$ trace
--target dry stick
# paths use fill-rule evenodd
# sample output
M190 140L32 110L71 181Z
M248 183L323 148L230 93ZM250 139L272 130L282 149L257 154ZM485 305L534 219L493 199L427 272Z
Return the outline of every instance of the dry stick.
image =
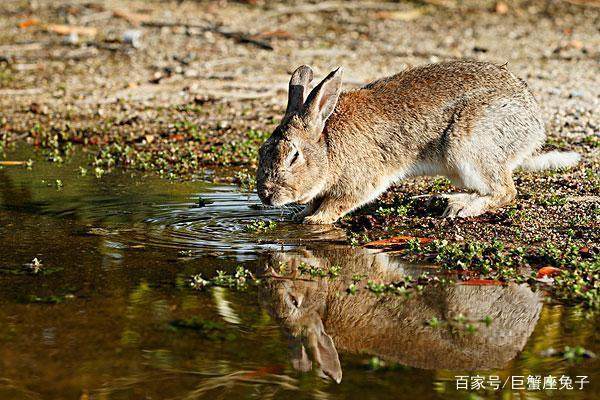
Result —
M399 10L400 8L397 3L389 3L373 1L361 2L335 1L327 1L314 4L306 4L297 6L283 7L267 13L264 17L269 18L283 15L302 14L322 12L328 12L337 11L343 9L347 9L351 10L355 9L360 10ZM440 6L450 8L452 8L456 5L452 2L440 0L421 0L421 2L432 5Z
M43 93L44 90L41 88L27 88L23 89L6 89L0 90L0 95L3 96L17 96L24 95L22 96L33 95Z
M600 2L597 0L562 0L564 1L571 4L575 5L584 6L596 7L600 7Z
M34 42L32 43L27 43L7 45L0 46L0 53L15 53L27 51L37 51L43 49L45 43Z
M219 27L196 24L192 24L176 22L147 21L142 23L143 26L152 27L183 27L187 29L198 29L204 31L208 31L219 34L226 38L233 39L238 42L245 44L251 44L266 50L274 50L274 48L268 43L264 41L252 38L250 35L240 32L226 31Z
M0 166L21 166L26 165L29 163L26 161L0 161Z

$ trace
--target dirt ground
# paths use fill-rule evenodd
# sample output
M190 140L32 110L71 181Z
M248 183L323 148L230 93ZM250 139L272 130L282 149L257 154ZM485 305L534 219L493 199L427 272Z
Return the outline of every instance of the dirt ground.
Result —
M305 2L229 1L149 1L31 0L0 3L0 148L21 140L40 146L53 161L61 162L79 144L90 151L92 165L98 177L114 166L152 171L176 179L204 176L204 169L220 165L238 166L234 180L251 187L258 147L277 123L284 110L289 73L299 64L311 64L320 78L337 65L345 66L345 87L350 88L415 65L457 58L479 59L508 65L511 71L526 80L540 102L548 129L548 148L576 150L585 160L574 170L536 174L520 173L517 177L519 196L514 206L480 217L457 221L440 219L440 204L418 195L452 191L452 187L442 179L419 179L405 182L341 222L359 242L400 234L463 240L502 240L511 244L576 243L593 248L600 242L600 179L598 175L600 135L600 3L593 1L520 1L516 2L435 0L397 2L347 1Z

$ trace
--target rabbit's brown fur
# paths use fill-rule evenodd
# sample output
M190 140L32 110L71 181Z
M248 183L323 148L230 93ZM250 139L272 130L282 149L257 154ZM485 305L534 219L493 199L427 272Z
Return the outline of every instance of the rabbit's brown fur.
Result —
M451 217L474 216L509 203L514 199L516 192L512 177L513 170L525 163L537 165L532 155L545 141L545 131L539 107L525 83L509 72L505 66L473 61L452 61L414 68L374 82L354 91L341 93L341 69L335 70L314 88L304 103L296 99L293 107L288 106L284 120L261 149L257 176L259 197L267 204L278 206L293 202L308 204L301 216L309 223L331 223L352 210L373 200L395 182L406 177L424 175L445 175L455 184L472 192L448 195L448 206L444 215ZM548 153L545 167L570 167L578 161L578 155L571 153ZM303 65L293 75L289 86L306 88L312 76L310 69ZM295 90L296 96L306 90Z

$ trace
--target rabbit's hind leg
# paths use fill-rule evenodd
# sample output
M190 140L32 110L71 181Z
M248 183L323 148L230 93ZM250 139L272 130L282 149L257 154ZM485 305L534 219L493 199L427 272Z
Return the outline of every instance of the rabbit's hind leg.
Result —
M453 178L463 187L474 191L474 193L465 193L451 194L443 196L448 199L448 204L443 216L452 218L455 217L471 217L480 215L490 210L498 208L510 203L516 197L516 191L510 171L487 171L483 168L474 168L472 164L469 164L463 161L461 165L458 169L458 176Z
M544 130L533 99L501 99L487 104L475 103L467 104L448 131L446 139L448 146L445 153L445 160L452 179L457 185L475 193L449 195L447 208L444 215L448 217L465 217L476 216L510 203L516 197L516 191L512 176L512 170L526 157L531 154L544 138Z

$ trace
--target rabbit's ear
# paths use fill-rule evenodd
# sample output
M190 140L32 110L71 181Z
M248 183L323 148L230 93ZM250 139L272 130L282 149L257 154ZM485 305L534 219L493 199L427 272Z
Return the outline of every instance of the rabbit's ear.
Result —
M302 65L293 72L289 83L288 102L284 119L291 115L300 111L304 102L304 95L310 82L313 80L313 71L308 65Z
M340 383L342 378L342 371L338 353L332 339L324 330L322 322L319 317L318 322L311 327L308 332L308 341L313 353L313 358L324 375L332 379L337 383Z
M334 110L341 92L341 88L343 69L340 67L333 71L311 91L303 107L302 114L306 122L320 134L324 126L326 121Z

